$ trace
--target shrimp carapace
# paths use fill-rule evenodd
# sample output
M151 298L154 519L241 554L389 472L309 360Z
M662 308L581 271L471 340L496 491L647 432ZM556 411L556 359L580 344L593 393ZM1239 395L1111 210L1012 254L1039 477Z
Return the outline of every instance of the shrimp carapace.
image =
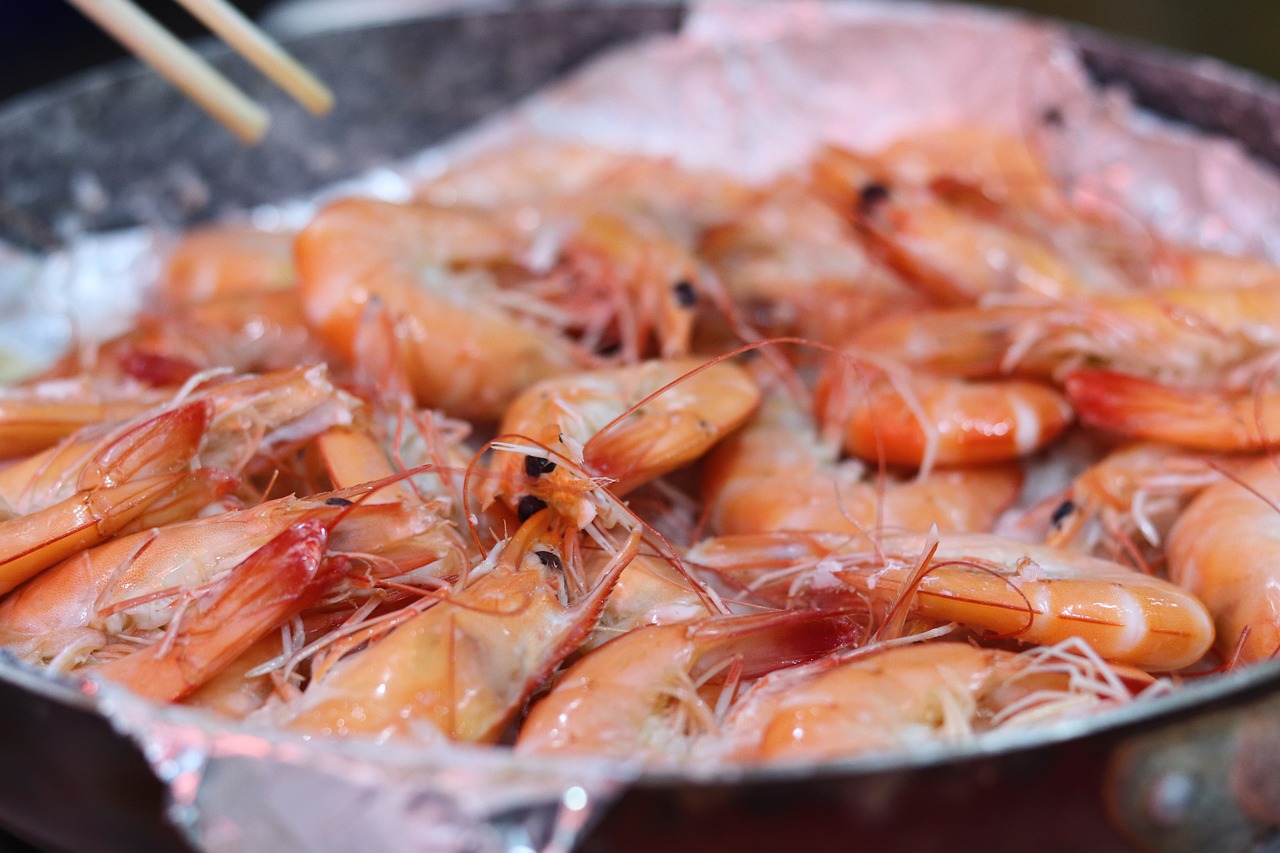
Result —
M520 254L518 235L490 217L442 208L349 198L323 209L299 235L296 248L300 289L308 320L340 357L352 359L357 324L369 302L378 302L394 319L398 354L420 403L462 416L496 418L518 393L539 380L571 370L576 364L573 345L553 328L537 321L537 312L522 312L500 298L501 287L488 267L515 260Z
M540 754L602 755L625 760L638 757L649 763L677 763L689 757L688 749L701 735L714 734L718 726L716 704L730 698L741 679L755 679L771 671L810 660L856 644L862 637L863 627L858 617L844 613L797 610L768 614L706 618L684 624L639 628L598 648L569 668L550 694L535 704L516 744L517 751Z
M745 421L759 404L760 392L747 372L728 362L707 364L691 358L648 361L638 365L570 375L538 384L521 395L508 409L499 430L506 447L496 455L493 467L494 489L513 503L533 497L585 526L605 507L591 501L594 491L602 486L620 496L653 479L698 459L714 444Z

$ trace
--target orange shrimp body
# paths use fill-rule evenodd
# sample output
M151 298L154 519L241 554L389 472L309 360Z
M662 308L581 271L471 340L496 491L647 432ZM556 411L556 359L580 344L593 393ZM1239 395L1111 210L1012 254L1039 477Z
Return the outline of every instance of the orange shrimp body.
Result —
M299 284L308 318L324 340L342 357L352 359L357 327L369 303L377 302L394 317L399 356L420 403L463 416L496 417L518 392L537 381L573 367L573 349L552 330L523 320L497 303L498 287L483 267L510 261L520 251L511 232L483 216L445 209L348 198L322 210L297 238Z
M1053 497L1042 506L1052 514L1043 537L1044 543L1053 547L1063 547L1117 559L1124 554L1138 559L1140 568L1163 565L1166 540L1172 524L1198 492L1222 479L1221 467L1238 467L1238 460L1189 452L1173 445L1139 442L1116 449L1074 479L1066 494Z
M887 536L877 543L831 534L780 534L717 538L698 543L686 556L689 562L707 568L741 586L759 590L764 585L778 586L787 599L808 588L829 594L841 592L840 586L895 609L900 606L916 616L941 622L954 622L997 635L1046 646L1078 636L1106 659L1154 671L1176 670L1196 662L1214 642L1214 626L1205 605L1183 588L1110 561L980 533L944 534L936 541L921 535Z
M172 251L160 281L160 291L164 298L174 303L200 302L218 297L253 294L289 288L296 284L293 261L293 234L261 231L246 225L228 225L224 224L192 230L184 234Z
M562 570L567 549L552 512L544 510L530 518L497 556L496 564L445 600L416 615L365 650L339 662L297 700L273 711L279 721L293 729L324 734L402 735L431 741L441 736L468 742L494 742L521 704L551 670L587 638L620 571L634 555L638 536L618 555L599 583L575 604L567 607Z
M100 487L121 485L136 478L174 473L186 469L200 449L214 416L214 407L207 401L195 401L153 414L145 414L128 421L85 427L54 447L13 463L0 470L0 509L9 515L24 515L53 506L80 492Z
M961 124L942 130L933 130L900 138L876 154L873 160L879 169L912 186L927 186L941 179L952 180L978 188L995 202L1008 206L1041 210L1062 210L1065 203L1061 189L1023 136L977 124Z
M682 574L663 560L641 554L634 558L621 573L601 613L597 628L583 647L590 649L645 625L669 625L721 614L723 607L718 607L699 586L697 582ZM606 552L593 550L583 554L584 570L589 581L594 581L608 568L609 556Z
M940 375L964 378L990 378L1011 372L1010 355L1017 333L1045 313L1043 309L1019 305L1009 306L941 308L885 317L862 328L848 338L847 342L859 350L883 356L909 367ZM1023 354L1016 364L1019 374L1027 373L1032 359Z
M572 315L580 315L588 339L607 340L610 334L616 336L621 359L630 364L651 353L666 358L685 355L689 352L701 275L694 257L654 224L638 218L597 211L582 216L561 248L560 271L570 280L563 308ZM606 324L611 328L593 328Z
M1223 656L1243 664L1272 658L1280 648L1280 569L1273 555L1280 540L1280 475L1269 458L1203 491L1181 514L1171 530L1167 546L1168 568L1172 579L1202 599L1213 615L1218 634L1217 648Z
M888 375L878 372L863 383L840 364L818 387L818 407L825 421L843 424L844 449L865 460L927 469L933 465L968 465L1011 460L1037 452L1055 440L1072 421L1073 411L1063 396L1045 384L1019 380L969 382L917 373L894 382Z
M272 630L317 601L336 573L335 563L322 561L327 532L318 520L313 519L293 525L254 552L217 583L202 591L184 612L177 633L127 655L82 669L81 674L105 678L125 685L137 693L157 701L171 702L187 696Z
M997 649L985 649L958 642L930 642L885 649L844 661L829 659L764 677L736 703L722 731L723 749L728 760L751 763L831 760L860 754L966 741L1021 711L1033 719L1058 716L1111 700L1118 702L1130 697L1127 684L1102 684L1112 695L1090 693L1089 687L1075 687L1070 671L1060 665L1036 667L1036 659Z
M141 516L153 505L172 493L187 476L181 472L153 477L137 478L116 486L106 486L78 493L50 507L0 523L0 593L6 592L45 569L85 549L101 543Z
M687 757L691 743L718 728L713 703L704 699L700 687L731 666L738 666L738 678L755 678L777 668L809 660L858 642L861 627L851 615L793 611L773 614L705 619L683 625L655 626L635 630L599 648L572 665L549 695L534 706L515 746L519 753L601 755L624 760L642 759L649 763L675 763Z
M1058 298L1089 289L1076 272L1049 247L1013 231L921 195L891 190L886 201L865 207L860 222L897 270L941 305L969 305L990 294L1032 294ZM1119 283L1108 283L1110 289L1120 290Z
M699 254L712 264L734 301L743 308L746 319L767 335L797 335L818 341L842 342L870 320L890 310L898 313L920 306L921 300L908 285L875 259L857 239L847 221L819 199L809 188L794 181L783 181L768 190L761 200L735 219L708 230L702 237Z
M935 470L907 481L888 476L881 481L859 461L838 461L835 447L820 440L811 418L781 395L768 395L761 409L746 426L713 449L702 468L701 483L711 529L722 534L759 533L782 530L817 530L835 532L867 533L881 529L892 531L925 531L935 524L944 531L979 531L992 529L999 515L1016 499L1022 482L1022 470L1016 465L985 466L969 469Z
M1047 645L1080 636L1104 658L1154 671L1176 670L1200 660L1214 640L1213 622L1203 603L1181 587L1109 561L982 534L950 534L942 537L908 606L921 617L959 623L1027 642ZM856 556L837 576L856 589L885 601L904 593L903 583L927 547L922 536L885 540L881 554Z
M525 456L510 451L499 455L494 464L500 488L510 496L529 493L584 526L594 519L599 508L590 501L590 492L603 483L617 496L700 457L717 441L744 422L759 403L759 391L747 372L725 361L701 369L702 362L686 358L649 361L638 365L570 375L541 383L521 395L509 408L501 426L501 435L511 443L525 448ZM529 454L542 459L542 463L528 464ZM584 482L583 472L596 482Z
M1193 390L1163 384L1136 376L1105 370L1077 370L1066 378L1066 391L1081 420L1085 423L1130 437L1171 443L1198 450L1224 452L1256 451L1280 445L1280 394L1267 390L1232 392L1217 388Z
M349 520L330 537L335 549L370 554L408 536L434 529L439 523L423 509L420 516L407 521L391 507L349 507L350 500L370 491L366 488L304 499L282 498L247 509L138 532L86 549L41 573L10 593L0 604L0 642L12 647L17 654L35 660L48 660L71 648L80 659L100 645L105 635L149 631L166 626L176 613L172 599L203 587L296 523L316 518L328 527L345 514ZM439 551L426 545L415 565L423 565L452 550L449 541Z
M858 332L849 341L855 346L932 372L973 378L1009 374L1030 377L1057 377L1085 363L1159 380L1201 382L1239 370L1247 371L1280 341L1280 290L1234 287L1214 291L1170 288L1123 294L1103 294L993 306L941 309L885 318Z
M162 401L144 395L116 398L111 391L99 391L87 383L73 380L49 380L35 385L0 391L0 460L23 457L46 449L84 428L106 421L122 420L135 416Z

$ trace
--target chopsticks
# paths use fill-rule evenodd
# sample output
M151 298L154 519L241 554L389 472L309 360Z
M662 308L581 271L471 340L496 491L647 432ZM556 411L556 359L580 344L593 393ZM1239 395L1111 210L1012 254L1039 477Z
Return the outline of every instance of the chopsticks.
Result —
M153 18L129 0L69 0L75 7L181 90L244 142L257 142L267 131L269 118L265 109L246 95L206 61L166 30ZM323 114L333 106L333 96L329 89L225 0L177 0L188 11L313 114Z

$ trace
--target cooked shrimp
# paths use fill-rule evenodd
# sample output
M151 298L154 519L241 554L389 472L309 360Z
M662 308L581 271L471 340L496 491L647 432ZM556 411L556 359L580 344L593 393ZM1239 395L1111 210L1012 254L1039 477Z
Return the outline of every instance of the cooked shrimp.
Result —
M0 593L6 592L38 573L85 549L104 542L178 487L187 476L181 472L150 477L135 478L115 486L104 486L80 492L47 508L0 523Z
M881 314L908 312L923 306L921 298L859 243L850 225L802 184L788 179L771 188L763 198L737 218L706 231L698 251L712 266L753 327L768 336L793 335L831 343L843 342L856 330Z
M1227 458L1189 452L1168 444L1138 443L1116 449L1075 478L1066 492L1043 502L1040 515L1047 513L1043 542L1049 546L1074 549L1120 561L1135 560L1136 567L1147 571L1162 565L1168 531L1187 503L1205 488L1223 479L1222 466L1239 464Z
M217 369L228 369L237 373L272 371L311 365L330 360L328 350L304 323L301 299L295 290L225 296L140 317L132 330L97 347L91 366L79 363L82 359L61 365L61 372L72 370L111 380L134 379L155 387L179 386L198 374Z
M689 354L701 274L693 255L654 224L644 219L597 211L581 216L560 246L560 260L552 275L566 279L564 294L546 300L564 312L571 326L580 327L586 344L594 349L616 347L621 361L631 364L652 355L668 358Z
M190 694L269 632L318 601L338 571L342 561L323 559L327 531L319 520L311 519L291 526L244 559L218 582L200 591L191 602L184 605L174 630L154 643L120 657L81 669L79 673L104 678L127 686L137 694L159 701L173 702Z
M1280 651L1280 566L1275 557L1280 535L1280 476L1273 459L1265 459L1207 489L1194 499L1174 524L1168 538L1167 555L1170 577L1206 603L1217 627L1217 648L1225 658L1242 664L1269 659Z
M1074 635L1083 638L1106 659L1151 670L1174 670L1196 663L1213 643L1214 629L1203 603L1180 587L1105 560L980 534L954 534L942 537L925 570L908 608L924 617L956 622L1028 642L1052 645ZM867 594L886 600L908 591L902 585L925 549L923 538L881 542L881 556L862 555L852 569L839 573L841 579Z
M678 624L705 617L725 614L728 610L719 600L709 595L702 585L685 571L678 570L666 560L640 553L623 570L601 613L596 629L584 645L584 649L590 649L644 626ZM605 551L592 549L583 552L583 573L588 584L594 581L608 568L609 553Z
M928 469L935 465L970 465L1011 460L1038 452L1058 438L1072 421L1072 409L1063 396L1046 384L1021 380L965 381L920 373L888 372L861 362L855 365L836 358L818 386L818 404L823 422L841 425L845 450L865 460Z
M1164 289L1132 294L1104 294L1055 300L1020 300L1012 304L942 309L884 318L851 337L851 345L915 367L949 375L975 378L1011 374L1025 377L1058 378L1079 366L1102 367L1164 381L1204 383L1256 373L1280 340L1280 290L1234 288L1216 290Z
M767 583L792 594L807 584L825 590L838 582L870 599L926 619L960 624L1027 643L1051 644L1079 636L1106 659L1154 671L1175 670L1196 663L1212 645L1214 634L1212 620L1201 601L1181 587L1103 559L985 534L944 534L938 539L917 535L887 536L872 545L839 535L794 533L722 538L699 544L687 554L688 561L752 587Z
M160 280L160 295L174 303L200 302L217 297L260 293L289 288L296 284L293 262L293 235L285 232L267 232L244 225L223 224L196 229L185 233L171 252Z
M51 379L29 385L0 391L0 460L23 457L48 448L81 429L105 421L123 420L137 415L162 402L160 398L130 387L99 388L93 383L77 379Z
M718 728L714 685L722 690L727 676L733 676L725 699L730 698L738 680L757 678L775 669L813 659L859 642L862 626L852 614L792 611L772 614L704 619L688 624L640 628L610 642L573 664L549 694L534 706L522 729L515 749L524 753L593 755L655 763L679 763L687 759L692 742Z
M509 407L499 431L505 442L494 463L496 490L514 504L528 496L553 507L583 528L611 505L593 498L601 484L618 496L698 458L726 434L744 422L759 402L759 392L747 372L725 361L705 366L697 360L687 358L646 362L639 365L571 375L544 382L526 391ZM605 525L617 523L611 515Z
M138 478L174 473L186 469L198 453L214 415L214 407L209 401L194 401L152 414L146 414L128 421L87 427L50 449L18 461L0 470L0 509L7 515L20 516L51 507L84 491L106 486L117 486Z
M879 649L843 660L838 656L772 674L757 682L735 705L724 724L721 747L729 761L754 763L776 761L825 761L877 751L910 749L970 740L977 733L1000 726L1055 718L1125 703L1148 685L1151 679L1123 670L1119 673L1083 650L1042 649L1020 654L954 642L931 642Z
M943 531L988 531L1017 497L1022 483L1022 469L1012 464L935 471L907 480L890 475L879 476L858 460L839 460L837 446L821 440L811 417L788 397L770 393L753 419L711 451L702 469L701 483L708 523L713 531L723 534L759 533L782 530L812 530L870 534L881 530L923 532L936 524Z
M113 635L144 633L165 627L176 614L174 598L204 587L295 523L315 519L331 527L340 517L347 520L329 537L332 549L375 558L373 569L388 564L379 576L395 575L453 556L453 541L426 535L426 542L413 538L439 529L441 523L425 507L404 511L398 505L350 506L351 502L377 485L303 499L285 497L250 508L131 534L85 550L48 569L14 590L0 604L0 641L25 658L44 662L60 656L68 665L83 661ZM377 560L379 549L395 548L407 541L415 544L412 554L401 555L403 560ZM443 563L441 572L454 571L450 562Z
M527 520L508 543L492 556L492 564L472 571L468 584L402 624L364 650L340 661L295 701L269 710L287 728L320 734L401 735L432 741L440 737L469 742L494 742L537 685L587 638L618 575L634 555L640 537L634 533L596 585L572 603L566 603L564 569L571 561L575 531L563 531L553 512L544 509Z
M1067 376L1066 391L1082 422L1133 438L1167 442L1193 449L1214 452L1242 452L1256 451L1280 445L1280 394L1266 387L1234 392L1218 387L1191 389L1164 384L1136 376L1105 370L1077 370Z
M936 129L899 138L875 154L874 162L877 169L910 186L926 187L940 180L952 180L978 188L998 205L1059 212L1066 204L1062 190L1037 152L1030 147L1026 137L979 124L961 124L943 129Z
M325 341L342 357L352 359L356 327L367 304L377 300L395 319L397 349L419 402L457 415L495 418L517 393L539 380L575 367L574 348L554 330L508 308L498 299L498 284L484 267L512 262L518 255L517 236L488 217L445 209L350 198L324 208L298 236L297 255L300 288L308 318Z
M1049 243L921 191L879 185L882 191L864 199L857 209L859 224L900 273L941 305L969 305L986 296L1001 294L1032 294L1053 298L1092 292L1122 292L1133 286L1122 274L1088 258L1068 259Z

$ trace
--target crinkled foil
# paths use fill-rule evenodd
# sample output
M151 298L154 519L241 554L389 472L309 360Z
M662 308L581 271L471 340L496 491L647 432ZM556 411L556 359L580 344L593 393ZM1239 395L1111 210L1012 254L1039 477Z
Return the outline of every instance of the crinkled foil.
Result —
M704 4L694 8L681 35L654 37L603 56L563 82L449 144L344 188L393 198L407 195L414 183L474 153L530 136L566 137L618 149L672 157L689 166L722 168L757 181L798 165L823 141L870 151L902 134L976 120L1026 135L1067 187L1084 200L1123 206L1166 237L1280 260L1280 180L1230 141L1208 139L1137 112L1120 93L1093 89L1061 30L1034 21L961 8L895 3L800 4ZM587 821L635 777L635 769L592 763L548 763L517 760L506 750L306 740L249 727L224 725L187 709L155 706L103 684L98 706L120 731L135 740L172 794L172 817L199 847L209 850L567 850ZM48 359L87 331L109 334L135 310L155 275L159 233L142 230L83 239L71 250L44 259L0 248L0 347L2 368L12 375ZM253 210L252 219L271 226L305 218L308 203Z
M446 745L430 749L401 744L352 741L313 742L247 726L230 726L208 715L177 707L158 707L106 682L98 692L98 708L120 731L138 742L152 767L171 792L170 816L203 851L305 850L310 851L429 851L478 853L569 850L585 823L635 772L601 762L558 763L517 760L508 750Z

